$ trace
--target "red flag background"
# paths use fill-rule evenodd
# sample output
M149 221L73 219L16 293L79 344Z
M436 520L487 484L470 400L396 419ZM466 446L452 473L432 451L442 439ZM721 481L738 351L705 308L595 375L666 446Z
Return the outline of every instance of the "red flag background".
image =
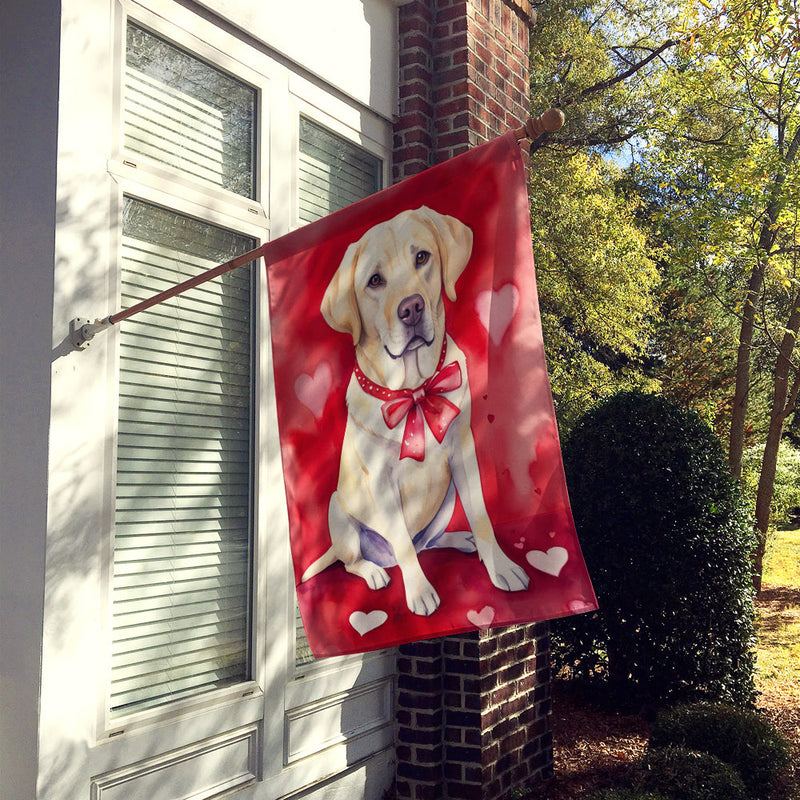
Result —
M278 419L294 567L301 613L311 647L316 657L364 651L469 630L554 618L594 610L597 605L572 522L544 356L535 281L525 171L518 144L511 132L264 246L270 299L270 320ZM421 205L458 220L473 232L471 257L455 285L456 301L444 299L446 332L465 355L471 399L471 420L484 501L500 548L530 578L527 589L507 592L494 586L477 554L449 548L423 550L418 561L441 601L430 615L412 613L407 604L399 566L388 566L389 585L375 590L337 561L303 583L301 576L331 545L328 518L330 499L337 487L347 415L345 396L356 362L353 337L330 327L320 311L323 297L348 248L375 225ZM447 530L469 530L460 501Z

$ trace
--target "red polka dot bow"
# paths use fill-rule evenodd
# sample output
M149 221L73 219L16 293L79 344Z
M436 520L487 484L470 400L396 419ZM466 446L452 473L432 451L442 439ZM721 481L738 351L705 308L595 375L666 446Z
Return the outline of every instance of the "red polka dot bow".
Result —
M400 451L400 459L409 457L422 462L425 457L425 443L424 418L437 442L441 442L450 424L459 413L458 407L442 395L460 387L462 383L461 367L456 361L442 367L446 351L445 341L436 372L416 389L390 390L373 382L365 376L357 364L354 371L359 384L365 392L384 401L381 407L382 415L387 426L393 430L404 418L406 421Z

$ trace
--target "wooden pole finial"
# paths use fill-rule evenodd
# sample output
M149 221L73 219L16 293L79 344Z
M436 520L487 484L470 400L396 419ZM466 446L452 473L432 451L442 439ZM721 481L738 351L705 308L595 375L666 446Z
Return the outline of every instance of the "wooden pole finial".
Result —
M547 132L554 132L558 130L563 126L565 119L564 112L560 109L552 107L536 118L530 117L527 119L524 126L515 130L515 135L518 140L525 139L532 141Z

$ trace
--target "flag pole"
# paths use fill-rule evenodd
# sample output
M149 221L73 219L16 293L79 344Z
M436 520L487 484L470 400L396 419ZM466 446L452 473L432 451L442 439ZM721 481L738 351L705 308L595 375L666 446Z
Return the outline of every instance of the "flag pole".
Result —
M147 309L228 272L250 263L263 255L263 246L260 246L152 296L132 306L101 319L90 320L78 317L70 321L70 337L73 347L78 350L84 350L96 334ZM532 141L547 132L557 131L564 124L564 114L560 109L551 108L537 117L528 117L524 125L514 130L515 138L519 141L526 139Z
M95 334L110 327L115 324L151 307L174 297L186 291L249 263L260 257L263 253L263 246L259 246L224 263L212 268L150 297L130 307L103 318L92 321L80 318L73 319L70 323L70 335L73 346L77 349L85 349Z
M536 118L528 117L525 123L522 127L516 129L514 133L517 140L527 139L533 141L545 133L558 131L563 126L565 119L564 112L558 108L552 107Z

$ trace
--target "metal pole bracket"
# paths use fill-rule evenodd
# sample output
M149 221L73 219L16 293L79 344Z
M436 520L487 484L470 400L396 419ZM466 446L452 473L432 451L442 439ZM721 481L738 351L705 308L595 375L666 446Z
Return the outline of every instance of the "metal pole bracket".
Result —
M78 317L71 320L69 325L70 329L70 339L74 348L78 350L83 350L87 348L96 333L106 329L112 325L110 318L98 319L92 320Z

